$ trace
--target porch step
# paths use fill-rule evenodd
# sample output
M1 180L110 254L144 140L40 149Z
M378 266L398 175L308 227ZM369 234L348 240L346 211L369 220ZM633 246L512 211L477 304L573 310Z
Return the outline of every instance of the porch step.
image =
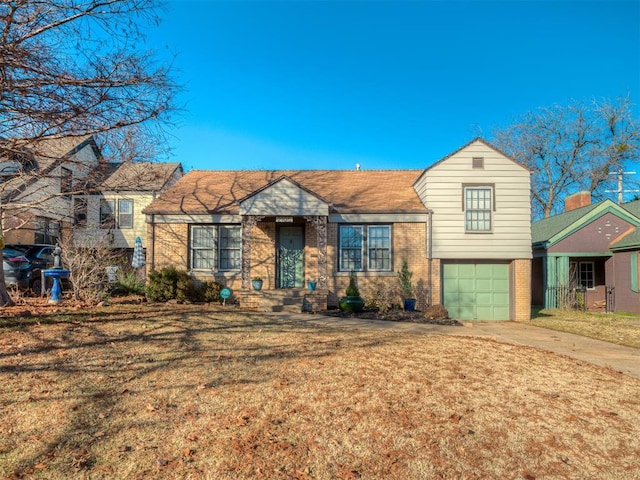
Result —
M247 290L238 292L240 306L252 310L267 312L288 312L293 313L326 311L327 307L327 298L328 292L326 289L322 290L309 291L301 288L299 289L291 289L263 290L259 291Z
M269 290L261 291L260 309L264 311L300 313L303 309L304 291L303 289L279 289L277 290Z

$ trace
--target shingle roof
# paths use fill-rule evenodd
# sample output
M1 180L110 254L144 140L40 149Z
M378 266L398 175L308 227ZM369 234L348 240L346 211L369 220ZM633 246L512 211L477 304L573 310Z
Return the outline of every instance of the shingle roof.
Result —
M611 250L618 250L632 248L636 248L640 247L640 229L636 228L634 231L627 235L611 245ZM622 207L640 219L640 200L639 200L623 204L622 203Z
M331 203L333 212L350 213L399 212L397 213L424 212L427 211L413 188L413 183L423 170L314 170L280 171L251 170L245 171L206 171L196 170L188 173L172 187L163 193L145 209L145 213L166 214L201 214L212 213L237 214L239 210L239 200L284 176Z
M167 163L137 162L127 162L120 165L103 183L102 188L105 190L161 190L171 178L173 174L177 169L181 169L181 164L177 162Z
M534 244L547 241L563 230L568 226L575 222L599 206L603 202L599 202L582 207L563 213L552 216L533 223L531 227L532 243Z

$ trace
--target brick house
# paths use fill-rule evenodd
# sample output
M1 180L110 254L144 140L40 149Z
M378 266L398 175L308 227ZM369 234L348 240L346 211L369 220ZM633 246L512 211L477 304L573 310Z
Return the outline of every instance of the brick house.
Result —
M369 300L380 290L398 285L397 272L406 260L412 273L419 309L428 304L444 304L453 317L464 319L527 320L530 316L530 265L531 259L529 171L479 138L424 170L403 170L191 171L147 206L147 264L156 269L171 265L188 271L197 280L215 280L230 288L243 306L262 308L268 295L279 292L302 299L302 309L322 310L336 305L348 285L350 273L354 271L362 297ZM264 285L260 292L251 291L251 278L262 277ZM317 280L316 291L305 290L306 280Z

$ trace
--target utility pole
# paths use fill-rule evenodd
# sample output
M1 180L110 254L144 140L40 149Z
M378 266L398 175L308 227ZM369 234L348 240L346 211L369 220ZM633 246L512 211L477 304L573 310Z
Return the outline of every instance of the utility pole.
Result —
M618 197L617 202L620 206L623 202L623 193L634 193L640 190L623 190L623 175L634 175L637 173L634 171L625 172L621 169L619 169L618 172L610 172L609 175L617 175L617 190L604 190L608 193L617 192Z

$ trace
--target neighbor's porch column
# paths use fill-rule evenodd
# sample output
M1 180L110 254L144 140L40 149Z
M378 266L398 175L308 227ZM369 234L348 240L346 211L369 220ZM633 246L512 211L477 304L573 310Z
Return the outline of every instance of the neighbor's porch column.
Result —
M305 216L306 221L315 225L317 237L318 261L318 286L320 289L324 289L328 288L327 263L327 249L328 227L327 229L328 220L328 216Z
M242 217L242 264L241 270L242 286L243 289L249 289L250 287L251 251L251 233L253 229L264 217L260 216L247 215Z

